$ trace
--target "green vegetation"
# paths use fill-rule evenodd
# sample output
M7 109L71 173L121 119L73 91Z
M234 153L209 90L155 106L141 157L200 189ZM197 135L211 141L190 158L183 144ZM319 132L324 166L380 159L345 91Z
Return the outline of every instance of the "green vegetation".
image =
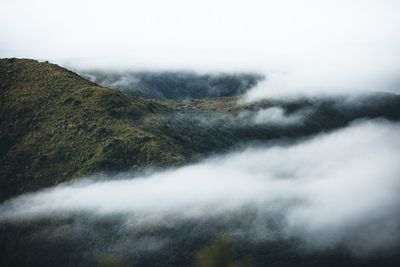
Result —
M233 256L233 242L228 236L224 236L219 239L215 241L212 245L203 249L196 253L196 266L199 267L250 267L250 260L246 260L245 263L235 263Z
M168 140L141 128L137 121L146 114L166 112L169 108L156 102L126 95L116 91L98 86L56 65L29 60L2 59L0 63L1 99L0 121L1 131L0 137L1 191L1 199L16 194L63 182L82 175L102 170L119 170L138 169L144 166L164 166L182 162L183 158Z

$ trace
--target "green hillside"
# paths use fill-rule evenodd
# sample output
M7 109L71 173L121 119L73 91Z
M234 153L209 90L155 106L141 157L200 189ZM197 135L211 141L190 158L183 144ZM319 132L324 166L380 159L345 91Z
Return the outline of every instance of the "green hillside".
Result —
M236 97L223 97L212 99L190 100L154 100L133 96L97 85L68 70L53 64L26 59L0 59L0 200L25 192L53 185L88 174L103 171L136 171L151 167L169 167L200 159L209 154L226 151L244 143L265 141L275 138L296 138L343 126L355 119L366 117L385 117L389 119L399 119L400 97L395 95L379 94L364 98L355 105L346 106L341 99L305 99L292 102L266 101L253 104L239 105ZM276 105L284 109L288 115L303 110L311 110L302 123L294 125L254 124L250 118L260 110Z
M116 91L98 86L57 65L29 60L0 60L1 102L0 120L1 132L0 138L1 150L0 158L1 166L1 198L65 181L83 174L100 170L111 170L136 168L153 164L162 166L180 162L184 159L169 140L141 128L136 121L146 114L165 112L169 110L167 106L145 99L125 95Z

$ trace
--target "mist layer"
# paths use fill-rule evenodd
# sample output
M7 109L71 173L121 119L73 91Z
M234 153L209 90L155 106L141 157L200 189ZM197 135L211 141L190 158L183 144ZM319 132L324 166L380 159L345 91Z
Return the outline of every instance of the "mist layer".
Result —
M100 182L96 176L71 184L67 184L11 199L0 206L0 221L13 221L63 217L80 214L99 218L112 215L124 217L127 222L138 224L173 224L183 220L202 218L218 218L234 212L253 210L257 214L252 231L246 234L249 238L269 238L271 230L268 223L280 217L281 222L280 235L299 237L312 248L319 249L344 244L353 251L364 252L387 250L396 247L399 242L398 233L400 225L400 198L398 194L400 186L398 158L400 153L399 124L376 120L356 123L347 128L327 134L318 135L311 139L294 145L250 148L223 156L211 158L198 164L140 177L126 173L111 177L103 176Z

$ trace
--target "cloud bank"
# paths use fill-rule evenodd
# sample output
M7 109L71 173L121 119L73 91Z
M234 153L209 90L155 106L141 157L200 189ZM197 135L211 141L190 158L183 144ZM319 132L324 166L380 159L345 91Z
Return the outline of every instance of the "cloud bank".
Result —
M113 215L125 217L127 221L136 225L166 224L198 218L217 218L233 212L254 210L257 215L251 227L254 234L248 234L247 238L269 238L272 229L267 225L276 218L282 218L280 235L299 237L312 249L322 249L342 245L359 254L395 249L399 244L400 214L400 168L398 161L400 151L399 124L379 121L362 121L340 131L316 136L310 140L287 146L275 146L260 148L251 148L221 157L211 158L200 163L143 177L134 177L129 174L120 174L114 177L103 177L101 181L93 177L71 184L62 185L35 193L23 195L5 202L0 207L0 221L13 221L63 217L82 214L97 218Z

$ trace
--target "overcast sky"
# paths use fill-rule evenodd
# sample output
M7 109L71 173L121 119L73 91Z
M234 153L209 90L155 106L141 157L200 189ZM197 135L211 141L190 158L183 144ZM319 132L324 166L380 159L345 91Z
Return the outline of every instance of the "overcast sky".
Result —
M358 81L365 77L376 76L380 78L377 84L381 85L381 81L398 76L400 57L398 52L400 45L400 1L392 0L299 0L264 1L260 0L203 0L199 1L183 0L148 0L144 1L104 0L1 0L0 5L0 57L24 57L48 60L68 66L113 68L192 69L199 71L256 71L266 73L290 73L295 76L290 79L297 83L297 76L311 78L320 77L316 84L327 80L336 86L337 81L348 81L347 87L359 87Z

